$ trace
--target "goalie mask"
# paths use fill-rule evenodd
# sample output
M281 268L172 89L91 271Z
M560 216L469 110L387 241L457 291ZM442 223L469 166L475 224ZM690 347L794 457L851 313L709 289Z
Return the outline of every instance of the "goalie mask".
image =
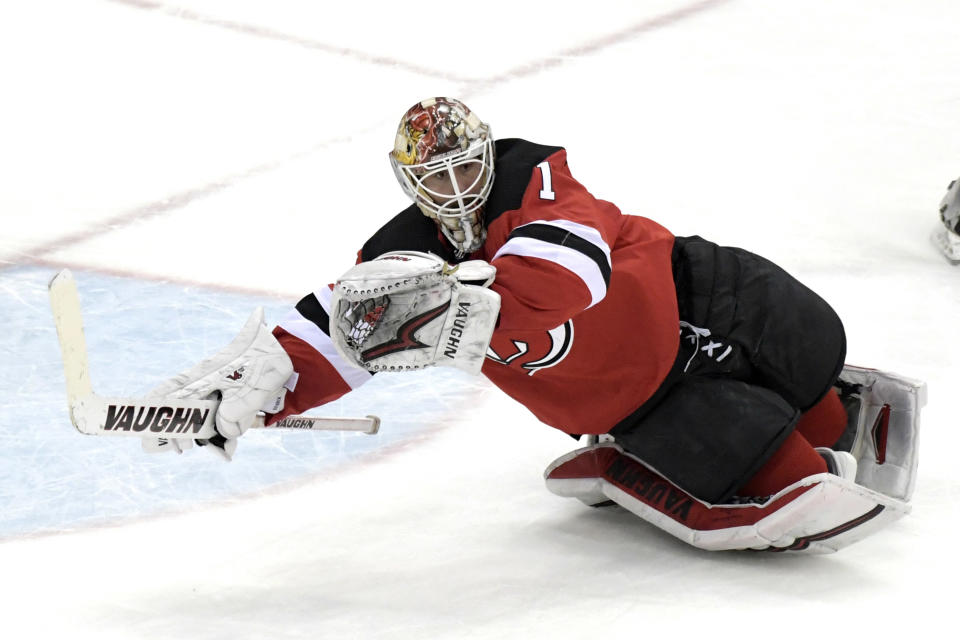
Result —
M425 100L415 105L405 113L398 128L394 148L390 155L391 164L404 192L414 201L423 214L435 220L444 235L456 249L458 258L480 249L485 239L484 206L492 188L494 176L494 149L490 129L465 105L456 99L439 97Z
M409 251L387 253L372 261L355 265L334 284L330 306L330 335L339 354L355 365L371 371L405 371L436 365L456 367L471 373L479 373L497 320L500 304L500 296L486 287L493 281L496 269L485 262L477 260L463 262L452 267L435 255Z

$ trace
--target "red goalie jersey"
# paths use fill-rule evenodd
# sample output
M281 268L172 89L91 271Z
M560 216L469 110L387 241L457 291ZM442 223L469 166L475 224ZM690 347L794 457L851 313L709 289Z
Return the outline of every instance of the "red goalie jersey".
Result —
M501 313L482 372L501 389L532 411L541 421L571 434L604 433L632 414L651 397L674 367L679 343L679 323L671 260L674 237L667 229L643 217L624 215L613 204L594 198L569 172L565 150L514 139L496 141L496 177L486 207L487 241L469 258L486 260L498 269L492 288L502 297ZM324 404L363 384L371 375L346 363L335 350L329 336L329 287L324 287L302 299L273 332L292 358L299 379L294 392L288 395L284 416ZM360 249L359 260L369 260L389 251L412 250L432 252L453 263L453 252L433 223L413 205L389 221Z

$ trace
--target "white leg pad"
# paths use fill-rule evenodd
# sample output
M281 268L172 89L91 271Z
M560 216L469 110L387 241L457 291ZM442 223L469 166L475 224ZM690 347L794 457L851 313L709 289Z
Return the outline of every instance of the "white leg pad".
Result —
M909 512L911 507L906 503L830 474L819 474L803 479L760 503L712 505L693 498L614 443L599 443L567 454L550 465L544 475L550 492L567 497L575 497L588 504L611 500L659 528L696 547L708 550L756 550L831 553L862 539Z
M927 388L925 383L892 373L846 365L839 380L860 386L861 406L856 426L856 434L851 450L858 463L856 483L901 501L909 501L914 490L918 460L920 412L927 401Z

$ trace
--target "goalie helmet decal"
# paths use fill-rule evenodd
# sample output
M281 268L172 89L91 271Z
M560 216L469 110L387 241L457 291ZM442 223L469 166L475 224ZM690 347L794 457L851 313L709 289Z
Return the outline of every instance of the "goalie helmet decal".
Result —
M439 97L422 101L410 108L404 115L398 128L394 148L392 155L401 165L419 165L439 159L445 155L464 151L489 137L489 129L464 103L452 98Z
M489 126L481 121L465 104L453 98L438 97L421 101L409 109L401 119L390 156L391 165L403 190L426 216L433 219L461 257L479 249L486 237L483 215L483 209L492 188L494 176L494 148Z

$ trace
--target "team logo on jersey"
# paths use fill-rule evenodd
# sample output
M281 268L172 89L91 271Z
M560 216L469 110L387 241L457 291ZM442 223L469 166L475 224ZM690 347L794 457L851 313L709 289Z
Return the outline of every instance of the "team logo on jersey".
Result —
M488 347L486 357L503 365L510 365L526 355L530 358L519 365L532 376L539 370L549 368L557 365L568 355L572 347L574 336L573 320L569 320L560 326L545 332L545 340L539 340L534 343L530 342L511 339L514 351L508 355L496 351L492 345Z

